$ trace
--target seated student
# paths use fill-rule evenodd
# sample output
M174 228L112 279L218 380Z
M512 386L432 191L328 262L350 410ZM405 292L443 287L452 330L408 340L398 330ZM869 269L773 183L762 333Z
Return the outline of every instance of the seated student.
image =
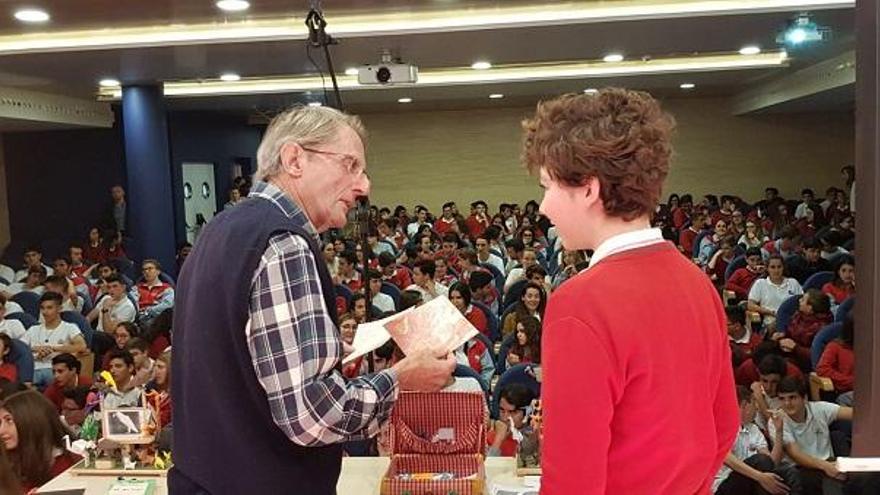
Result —
M144 280L138 283L131 293L138 307L138 316L142 322L149 322L166 309L173 307L174 303L174 290L172 286L160 279L161 271L161 266L157 260L147 259L142 264Z
M738 244L742 246L746 249L753 248L762 248L770 239L765 234L758 222L754 220L749 220L745 222L745 230L738 239Z
M75 356L69 353L63 353L56 356L52 359L53 382L43 391L45 396L61 413L63 402L63 395L65 391L81 386L90 387L92 383L91 377L80 376L81 370L81 363Z
M62 424L57 411L42 395L35 391L29 390L9 395L0 404L0 435L12 466L24 493L29 493L62 473L79 461L80 457L66 450L64 437L70 434L69 430Z
M4 334L9 336L14 339L22 339L26 331L23 325L19 320L13 319L5 319L7 314L7 306L8 302L6 296L0 293L0 334Z
M458 233L450 232L442 236L441 248L438 254L447 260L449 265L449 269L453 269L457 264L458 260L458 252L461 245L461 240Z
M840 247L840 235L837 231L831 230L818 237L818 239L821 245L821 257L827 260L830 260L840 254L849 254L848 251Z
M87 415L87 409L100 400L95 392L93 392L89 386L79 386L73 388L67 389L62 392L62 401L60 409L61 418L66 427L70 429L74 437L79 437L82 425Z
M510 274L512 270L520 266L522 262L522 256L525 249L524 243L521 239L515 238L505 242L507 257L508 261L505 267L505 273Z
M540 345L541 335L541 322L535 316L528 316L522 318L517 322L515 338L508 352L507 359L508 366L513 366L517 364L523 364L540 363L541 349Z
M362 293L356 293L351 297L350 311L358 323L363 323L367 321L368 312L366 301L366 296Z
M734 367L738 367L743 362L752 356L753 352L764 339L760 334L751 331L747 324L745 310L740 305L734 306L726 306L725 311L727 318L727 329L734 363Z
M471 275L476 272L484 272L488 273L488 270L478 265L476 252L472 249L467 248L460 250L457 267L459 275L459 280L465 283L469 283Z
M395 257L389 253L383 253L379 255L379 265L382 272L382 276L383 280L391 283L399 288L400 290L404 290L413 283L407 270L397 267L397 263Z
M767 354L762 357L758 366L760 380L752 383L750 387L754 398L758 413L756 423L762 430L766 431L767 425L771 419L774 411L778 410L781 406L781 402L778 397L778 385L781 380L790 374L788 370L789 363L776 354Z
M421 306L424 302L421 292L413 290L405 290L401 292L400 303L400 310L401 312L412 307L417 307Z
M776 437L773 439L771 452L763 433L754 422L756 415L756 408L752 391L742 386L737 386L737 398L740 410L741 427L731 450L714 480L712 487L713 493L717 495L735 495L769 493L800 493L800 480L796 469L789 466L780 465L783 455L782 414L777 412L772 419L775 424Z
M161 354L171 347L171 340L173 317L173 309L168 309L161 313L151 322L141 337L151 344L149 353L151 358L156 359Z
M448 288L434 281L436 267L434 261L430 260L421 260L415 263L413 270L413 278L414 284L406 288L409 290L415 290L421 293L424 301L428 302L438 297L448 297Z
M781 255L771 255L767 262L767 269L768 277L756 280L749 292L748 301L748 310L758 313L763 317L765 324L772 325L775 321L776 312L781 304L791 296L803 294L802 286L795 280L784 276L784 262Z
M434 257L435 271L434 279L435 283L443 286L447 288L458 281L458 277L452 270L450 267L450 262L443 256L438 255Z
M85 262L82 246L74 243L69 246L68 251L70 266L70 274L82 277L87 279L87 273L91 267Z
M490 224L489 218L487 214L488 207L485 201L479 200L471 203L471 212L469 216L465 221L465 224L468 230L468 234L472 240L481 235Z
M715 223L713 233L702 238L699 248L699 252L697 257L697 261L700 266L706 267L713 256L720 246L721 239L727 236L727 222L724 220L719 220Z
M487 457L516 457L518 443L512 438L510 425L521 431L528 432L529 409L536 398L532 390L523 384L512 383L501 389L499 404L499 420L493 422L492 426L487 435Z
M509 272L504 285L504 292L506 293L515 282L526 279L526 270L534 266L538 266L537 253L533 248L525 248L522 253L521 264L519 267L515 267Z
M434 229L437 233L437 234L442 236L449 232L456 231L458 230L458 226L452 210L452 202L447 202L442 207L442 212L441 217L436 220L434 224Z
M472 294L472 300L482 303L489 308L492 312L497 314L500 303L500 297L495 286L494 277L489 273L485 271L475 271L470 276L468 285Z
M718 287L724 285L724 279L728 265L731 263L735 256L735 245L733 236L725 236L720 240L717 251L713 254L706 266L706 271L715 286Z
M149 343L142 339L135 337L126 342L125 349L132 355L134 362L134 374L131 382L134 387L142 387L152 380L155 370L155 360L149 357Z
M787 377L781 381L778 388L782 409L785 413L783 424L783 444L787 460L795 464L800 472L805 495L818 495L838 493L861 493L865 495L879 493L876 476L862 476L851 473L847 475L839 471L834 460L829 426L834 422L840 420L852 420L854 409L827 402L809 402L807 398L807 388L803 380L792 377ZM769 430L772 437L776 437L775 425L771 422Z
M750 386L756 382L761 381L761 375L759 369L759 364L763 361L766 356L771 355L778 357L783 364L783 372L780 376L780 379L785 376L797 376L803 378L803 373L797 366L792 363L785 360L779 353L778 343L769 340L760 343L753 351L752 357L745 360L735 370L735 383L739 385Z
M353 313L344 313L338 317L339 327L342 342L346 345L351 346L354 340L358 326L358 322ZM346 364L343 364L342 372L345 377L351 379L355 378L365 372L366 365L364 355Z
M826 295L815 289L810 289L800 298L799 309L795 314L789 324L786 334L779 332L774 333L770 338L778 343L780 349L787 358L791 360L806 372L812 370L811 357L811 347L813 339L818 332L834 320L830 312L830 302Z
M825 284L822 288L822 292L831 297L835 306L839 305L848 298L855 295L855 258L849 255L842 255L834 267L835 277L832 281Z
M853 349L854 339L854 320L850 314L845 320L841 329L840 337L827 344L817 365L816 371L819 376L831 379L836 393L845 393L853 390L855 369L854 364L854 353Z
M742 301L748 299L749 292L755 281L765 274L765 267L760 249L752 247L747 250L745 255L747 264L746 267L737 269L734 272L724 285L724 289L733 292L738 300Z
M819 241L814 238L809 238L804 242L804 246L803 254L792 256L787 259L785 263L786 272L793 278L802 284L811 276L819 272L833 270L828 261L820 256L821 251Z
M43 284L47 277L45 269L41 266L35 266L28 269L23 280L11 284L3 290L9 298L21 292L32 292L42 296L44 292Z
M34 355L34 385L42 390L53 380L52 364L52 358L61 353L77 354L86 351L87 347L81 331L76 325L61 320L61 295L53 292L48 292L40 297L40 309L43 322L28 329L22 340L29 345Z
M556 274L553 278L551 286L554 289L558 288L561 284L578 273L579 271L576 267L579 263L583 263L585 260L583 253L581 251L564 249L561 255L561 262Z
M693 208L693 200L691 194L684 194L680 196L679 207L672 212L672 224L677 230L681 230L685 225L686 223L690 221ZM692 224L696 222L691 222Z
M550 294L552 290L551 282L546 270L540 264L536 264L527 269L525 275L525 279L535 284L542 286L546 294Z
M12 338L6 334L0 333L0 379L5 379L11 382L16 382L18 378L18 370L15 364L9 361L8 358L12 348Z
M137 310L131 300L127 297L125 284L119 275L112 274L104 279L107 295L99 300L92 311L87 315L87 319L94 325L97 331L110 332L123 322L133 322L137 315Z
M97 227L91 227L88 236L88 241L83 250L83 255L87 263L90 264L106 263L108 261L107 256L107 249L101 229Z
M110 371L110 357L114 350L124 350L131 339L138 337L140 333L140 329L136 323L132 322L122 322L116 325L116 328L113 333L115 345L114 347L110 349L103 355L100 369Z
M490 240L487 233L485 232L480 236L478 236L475 242L477 257L477 262L480 264L488 264L493 266L498 269L499 272L504 273L504 261L499 257L490 251L491 247Z
M479 374L487 384L490 384L495 373L495 364L491 352L483 342L476 338L471 338L456 351L456 356L459 363L468 366Z
M53 262L54 275L62 277L68 280L71 284L74 291L79 291L83 293L90 293L92 288L88 280L77 272L72 271L70 259L64 256L58 256Z
M143 388L134 385L133 380L135 369L134 359L131 353L126 350L114 349L110 355L110 373L115 383L115 388L103 382L98 383L99 388L105 391L103 407L112 409L123 407L134 407L141 406L141 400Z
M80 314L84 305L84 299L78 294L73 286L67 278L56 275L53 275L46 278L44 282L44 288L46 292L54 292L62 295L62 311L72 311Z
M517 302L514 310L505 317L502 326L502 334L504 338L516 330L516 323L524 319L529 316L534 316L540 320L543 319L544 312L546 305L546 294L542 286L529 282L524 289L520 301Z
M172 420L171 375L171 351L165 351L155 360L155 371L153 375L153 379L147 384L146 389L148 400L153 401L150 394L156 394L159 407L159 416L160 424L164 427L171 424Z
M465 283L457 282L450 287L449 292L449 298L452 303L476 329L486 336L490 338L488 319L482 310L476 308L471 304L472 298L472 294L470 289Z
M390 296L381 292L382 284L382 275L377 271L372 269L367 271L367 279L369 284L370 292L372 296L372 306L376 307L383 313L395 311L395 304L393 298Z
M328 242L323 245L322 250L322 257L327 267L331 277L335 279L338 275L338 260L336 251L333 243Z
M10 280L10 282L22 282L27 278L31 270L31 269L42 268L43 277L45 277L53 274L53 269L50 267L42 263L42 252L37 246L31 246L26 248L23 256L24 264L23 268L15 273L14 280Z

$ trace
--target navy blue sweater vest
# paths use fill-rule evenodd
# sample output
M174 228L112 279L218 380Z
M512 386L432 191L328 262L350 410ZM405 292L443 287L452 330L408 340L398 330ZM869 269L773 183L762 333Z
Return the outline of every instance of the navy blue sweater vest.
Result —
M257 494L266 495L299 493L313 495L332 495L340 472L342 451L340 446L304 447L294 444L273 421L266 395L255 374L245 335L253 277L270 238L277 233L291 232L306 239L317 262L324 297L332 319L336 319L333 283L314 239L269 201L258 198L251 198L218 215L204 228L178 279L173 325L173 377L172 382L175 468L169 481L172 494Z

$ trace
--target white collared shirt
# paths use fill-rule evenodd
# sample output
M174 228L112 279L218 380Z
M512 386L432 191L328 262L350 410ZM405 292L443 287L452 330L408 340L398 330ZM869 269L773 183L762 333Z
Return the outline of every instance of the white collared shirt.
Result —
M613 254L629 250L666 242L662 235L661 230L656 228L645 228L638 230L627 232L610 237L601 243L595 251L590 260L590 269L603 259Z

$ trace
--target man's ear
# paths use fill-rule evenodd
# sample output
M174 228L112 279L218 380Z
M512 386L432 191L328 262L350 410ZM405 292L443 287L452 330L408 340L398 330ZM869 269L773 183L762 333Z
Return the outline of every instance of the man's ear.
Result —
M583 184L577 187L577 194L584 202L584 204L588 209L593 207L597 202L601 204L601 189L600 182L597 177L593 176L584 180Z
M303 171L301 158L303 155L304 151L298 143L293 142L289 142L282 145L280 152L280 157L283 171L297 178L302 176Z

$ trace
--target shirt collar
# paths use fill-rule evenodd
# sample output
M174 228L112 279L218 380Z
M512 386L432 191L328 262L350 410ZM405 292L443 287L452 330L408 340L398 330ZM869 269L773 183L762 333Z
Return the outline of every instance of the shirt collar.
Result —
M595 251L590 260L589 267L593 267L603 259L613 254L654 244L665 242L660 229L652 228L646 228L627 232L610 237L601 243Z
M271 183L260 181L255 181L248 196L268 200L277 206L284 214L298 225L302 227L310 234L317 239L318 234L314 226L308 218L302 208L298 205L283 191L277 186Z

